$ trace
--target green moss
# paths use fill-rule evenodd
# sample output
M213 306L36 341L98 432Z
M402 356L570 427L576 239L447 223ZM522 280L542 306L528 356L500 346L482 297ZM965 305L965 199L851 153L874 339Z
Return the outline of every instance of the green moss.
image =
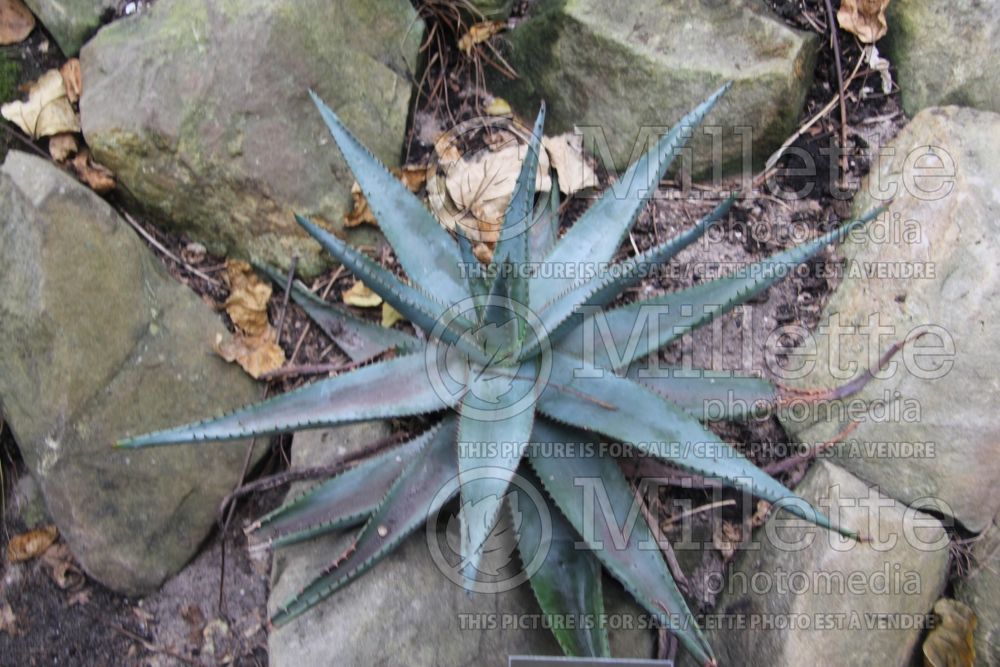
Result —
M16 98L21 69L20 63L16 61L8 59L5 55L0 54L0 102L6 103Z

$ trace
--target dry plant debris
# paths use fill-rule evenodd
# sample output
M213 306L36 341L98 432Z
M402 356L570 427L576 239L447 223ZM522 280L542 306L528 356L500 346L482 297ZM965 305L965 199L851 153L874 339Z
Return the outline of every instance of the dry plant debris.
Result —
M933 610L938 622L925 640L923 645L924 667L971 667L975 664L974 633L977 623L977 617L971 608L956 600L941 598L935 604Z
M0 0L0 45L8 45L20 43L29 36L35 26L35 18L29 9L23 4L22 0Z
M228 362L236 362L255 379L267 372L279 368L284 364L285 356L277 341L277 333L268 320L267 306L272 292L271 286L260 279L246 261L230 259L226 261L225 280L231 293L223 305L237 332L231 339L225 340L220 336L216 341L216 352Z
M887 33L888 29L885 12L891 0L842 0L840 8L837 13L837 20L841 28L857 36L861 42L869 44L875 42L880 39Z

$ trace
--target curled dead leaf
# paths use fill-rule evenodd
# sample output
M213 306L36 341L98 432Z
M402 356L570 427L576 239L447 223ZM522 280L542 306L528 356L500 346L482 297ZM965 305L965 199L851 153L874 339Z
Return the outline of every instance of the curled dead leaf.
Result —
M412 192L417 194L424 186L428 177L429 167L420 165L403 165L400 169L392 169L392 173Z
M598 182L596 174L584 157L583 148L583 135L572 132L568 132L554 137L543 137L542 142L553 167L557 173L559 190L566 196L585 189L598 187Z
M369 288L362 282L358 279L349 289L342 292L342 299L345 304L352 306L366 308L379 307L383 302L381 297Z
M82 93L82 78L80 61L76 58L71 58L64 63L60 68L60 73L63 79L67 97L71 103L77 103Z
M64 590L77 590L85 584L85 577L76 563L72 553L65 543L59 542L44 552L41 560L49 567L52 578L58 587Z
M271 286L260 279L246 261L230 259L226 261L224 279L230 290L230 294L223 306L237 331L231 339L224 340L222 336L217 337L215 348L218 354L228 362L236 362L252 377L257 378L264 373L279 368L285 362L285 356L277 341L277 333L268 321L267 305L272 293Z
M45 73L30 87L27 100L11 102L0 107L0 115L17 125L27 134L36 139L66 132L80 132L79 118L68 97L62 74L55 68Z
M59 163L65 163L78 152L79 148L76 135L71 133L63 133L52 136L49 140L49 151L52 158Z
M14 536L7 545L7 562L23 562L34 558L44 553L58 539L58 530L53 524Z
M114 174L106 167L94 161L88 148L84 147L76 155L68 165L71 169L83 183L99 194L105 194L115 189L116 181Z
M837 13L837 19L841 28L856 35L862 43L873 43L881 38L887 33L888 29L885 12L891 0L842 0L840 8Z
M972 667L975 662L974 633L977 623L977 617L971 608L956 600L941 598L935 604L933 610L938 623L923 642L924 667Z
M469 29L459 40L458 45L460 50L468 56L471 56L473 49L478 45L488 40L505 29L506 23L499 21L484 21L472 25Z
M17 618L9 602L4 601L0 606L0 633L5 633L12 637L22 634L17 623Z
M19 43L28 37L36 25L34 16L21 0L0 0L0 45L9 45Z
M344 225L349 228L356 227L366 223L377 227L377 222L358 183L354 182L351 188L351 195L353 204L351 211L344 215Z

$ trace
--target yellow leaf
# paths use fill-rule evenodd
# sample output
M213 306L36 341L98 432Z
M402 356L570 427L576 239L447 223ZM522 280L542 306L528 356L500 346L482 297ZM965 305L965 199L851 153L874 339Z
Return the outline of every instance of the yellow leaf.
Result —
M381 326L385 328L391 328L398 322L404 319L400 313L388 303L382 303L381 322Z
M837 14L837 19L841 28L856 35L862 43L873 43L881 38L886 34L888 29L885 12L890 0L843 0Z
M7 562L20 562L32 559L44 553L58 538L58 529L53 525L49 525L42 528L33 530L14 536L7 545Z
M80 132L79 119L67 95L63 77L58 69L51 69L30 87L27 101L14 101L0 107L0 115L19 126L24 132L35 138L44 137L66 132Z
M383 301L381 297L372 291L359 280L354 283L351 288L342 293L342 299L345 304L358 307L367 308L380 306Z
M509 103L505 99L498 97L494 97L490 104L486 106L484 110L485 114L492 116L507 116L512 114L512 110Z
M504 30L506 23L499 21L484 21L471 26L466 34L461 37L458 43L459 49L467 55L471 55L475 46L486 41L496 34Z
M226 341L219 335L216 341L216 351L224 359L229 362L236 362L253 378L258 378L263 374L281 367L285 361L285 354L276 341L276 333L272 327L268 326L267 330L260 336L248 336L238 333Z
M938 622L923 643L924 667L971 667L975 663L974 634L977 623L976 615L970 607L956 600L941 598L935 604L933 610Z
M0 45L9 45L21 42L28 37L35 25L35 20L34 16L21 0L0 0Z

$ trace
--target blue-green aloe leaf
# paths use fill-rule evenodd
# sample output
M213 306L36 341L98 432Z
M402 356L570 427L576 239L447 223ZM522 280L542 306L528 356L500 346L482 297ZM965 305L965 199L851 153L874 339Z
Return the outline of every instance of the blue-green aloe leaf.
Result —
M302 217L295 215L297 222L328 251L357 277L411 322L427 332L433 332L446 342L454 344L473 356L481 356L481 350L467 345L472 339L463 335L473 328L473 324L460 316L450 320L444 317L449 307L422 291L403 282L394 275L345 242ZM446 322L447 326L441 326L441 322Z
M635 446L639 450L703 477L722 479L725 483L781 506L799 517L854 538L858 534L832 523L830 519L790 491L728 444L709 431L692 415L668 399L642 384L608 373L590 377L576 377L579 362L556 352L553 356L552 378L538 401L538 411L561 423L587 429Z
M778 401L778 387L766 378L736 376L695 369L686 369L671 367L644 369L637 364L628 370L628 377L652 389L702 421L730 420L761 416L770 412Z
M541 553L545 559L530 576L530 585L543 613L552 620L550 627L565 655L583 657L610 657L609 639L606 625L600 621L604 616L601 564L589 550L578 548L579 537L558 508L547 502L547 511L531 511L533 500L520 485L511 485L517 496L521 519L518 537L518 548L523 568L529 566ZM522 465L518 473L539 490L543 489L529 466ZM549 523L547 527L543 523L547 515Z
M425 355L411 354L372 364L348 373L317 382L259 403L242 408L220 417L122 440L118 447L142 447L203 441L230 440L369 420L418 415L437 411L453 406L441 397L427 380Z
M534 383L538 365L533 361L523 365L514 378L510 367L488 367L473 370L468 390L461 403L458 434L459 466L462 506L460 515L461 533L461 555L466 576L473 581L482 555L482 548L493 531L510 484L531 436L534 419Z
M685 289L638 301L606 311L595 313L562 339L557 347L562 351L579 356L593 353L590 363L598 367L620 369L664 346L683 335L755 297L791 273L796 266L814 256L830 244L842 241L851 231L866 224L884 209L877 208L858 220L852 221L814 240L776 254L738 271L736 275L707 282ZM601 342L615 345L615 359L609 358L607 345L599 344L591 350L584 349L585 327L599 327ZM651 318L655 318L653 330L649 329Z
M646 203L656 190L670 164L690 137L690 129L700 124L732 84L727 83L683 118L649 151L632 164L620 180L620 185L608 189L594 205L589 208L558 242L545 261L555 264L585 264L593 266L603 265L612 259ZM532 279L530 286L532 302L538 304L548 303L572 286L574 279L545 276Z
M580 448L566 447L558 458L545 456L547 448L541 447L528 458L544 487L572 526L592 550L594 555L646 610L677 635L686 650L702 664L713 662L712 651L668 570L649 528L642 516L630 524L629 517L638 515L633 510L637 500L615 460ZM587 434L539 420L535 430L535 441L542 443L589 443ZM602 494L594 502L583 495L588 493Z
M501 226L500 237L494 252L493 266L518 269L526 266L530 260L529 251L529 228L533 218L537 171L545 118L545 105L543 101L539 111L515 187ZM518 271L508 277L510 298L519 304L529 305L528 284L527 276ZM521 336L523 339L524 322L520 322Z
M353 526L366 521L374 511L405 467L435 434L437 428L429 430L399 446L367 459L355 466L317 485L262 517L254 526L254 532L266 539L275 547L296 543L315 536Z
M607 305L622 291L638 282L651 267L669 260L703 236L709 227L725 215L735 199L730 197L692 227L668 241L618 265L617 269L583 282L561 295L543 308L540 316L542 327L546 333L550 344L556 343L560 338L570 332L584 317L581 308L600 309ZM529 339L522 353L525 358L538 354L542 341L536 336Z
M548 197L539 201L534 212L534 220L529 231L529 255L534 263L547 256L551 251L558 239L559 233L559 224L560 194L557 174L553 170L551 174L552 186Z
M357 317L346 308L326 302L311 292L297 280L292 282L291 299L305 310L308 315L325 334L354 362L363 362L380 355L391 349L406 352L414 352L423 348L424 343L415 337L397 329L383 327L376 323ZM287 282L287 277L273 267L258 264L258 268L277 284L283 287Z
M387 170L383 164L365 148L343 124L334 113L315 93L309 92L336 143L362 190L382 232L396 252L397 259L410 279L426 291L435 294L448 303L454 303L470 296L460 268L461 256L453 240L416 196Z
M368 522L359 533L353 545L334 563L283 606L271 619L275 625L282 625L300 615L325 598L355 580L392 551L409 535L455 495L447 493L457 472L454 419L445 421L394 483Z

